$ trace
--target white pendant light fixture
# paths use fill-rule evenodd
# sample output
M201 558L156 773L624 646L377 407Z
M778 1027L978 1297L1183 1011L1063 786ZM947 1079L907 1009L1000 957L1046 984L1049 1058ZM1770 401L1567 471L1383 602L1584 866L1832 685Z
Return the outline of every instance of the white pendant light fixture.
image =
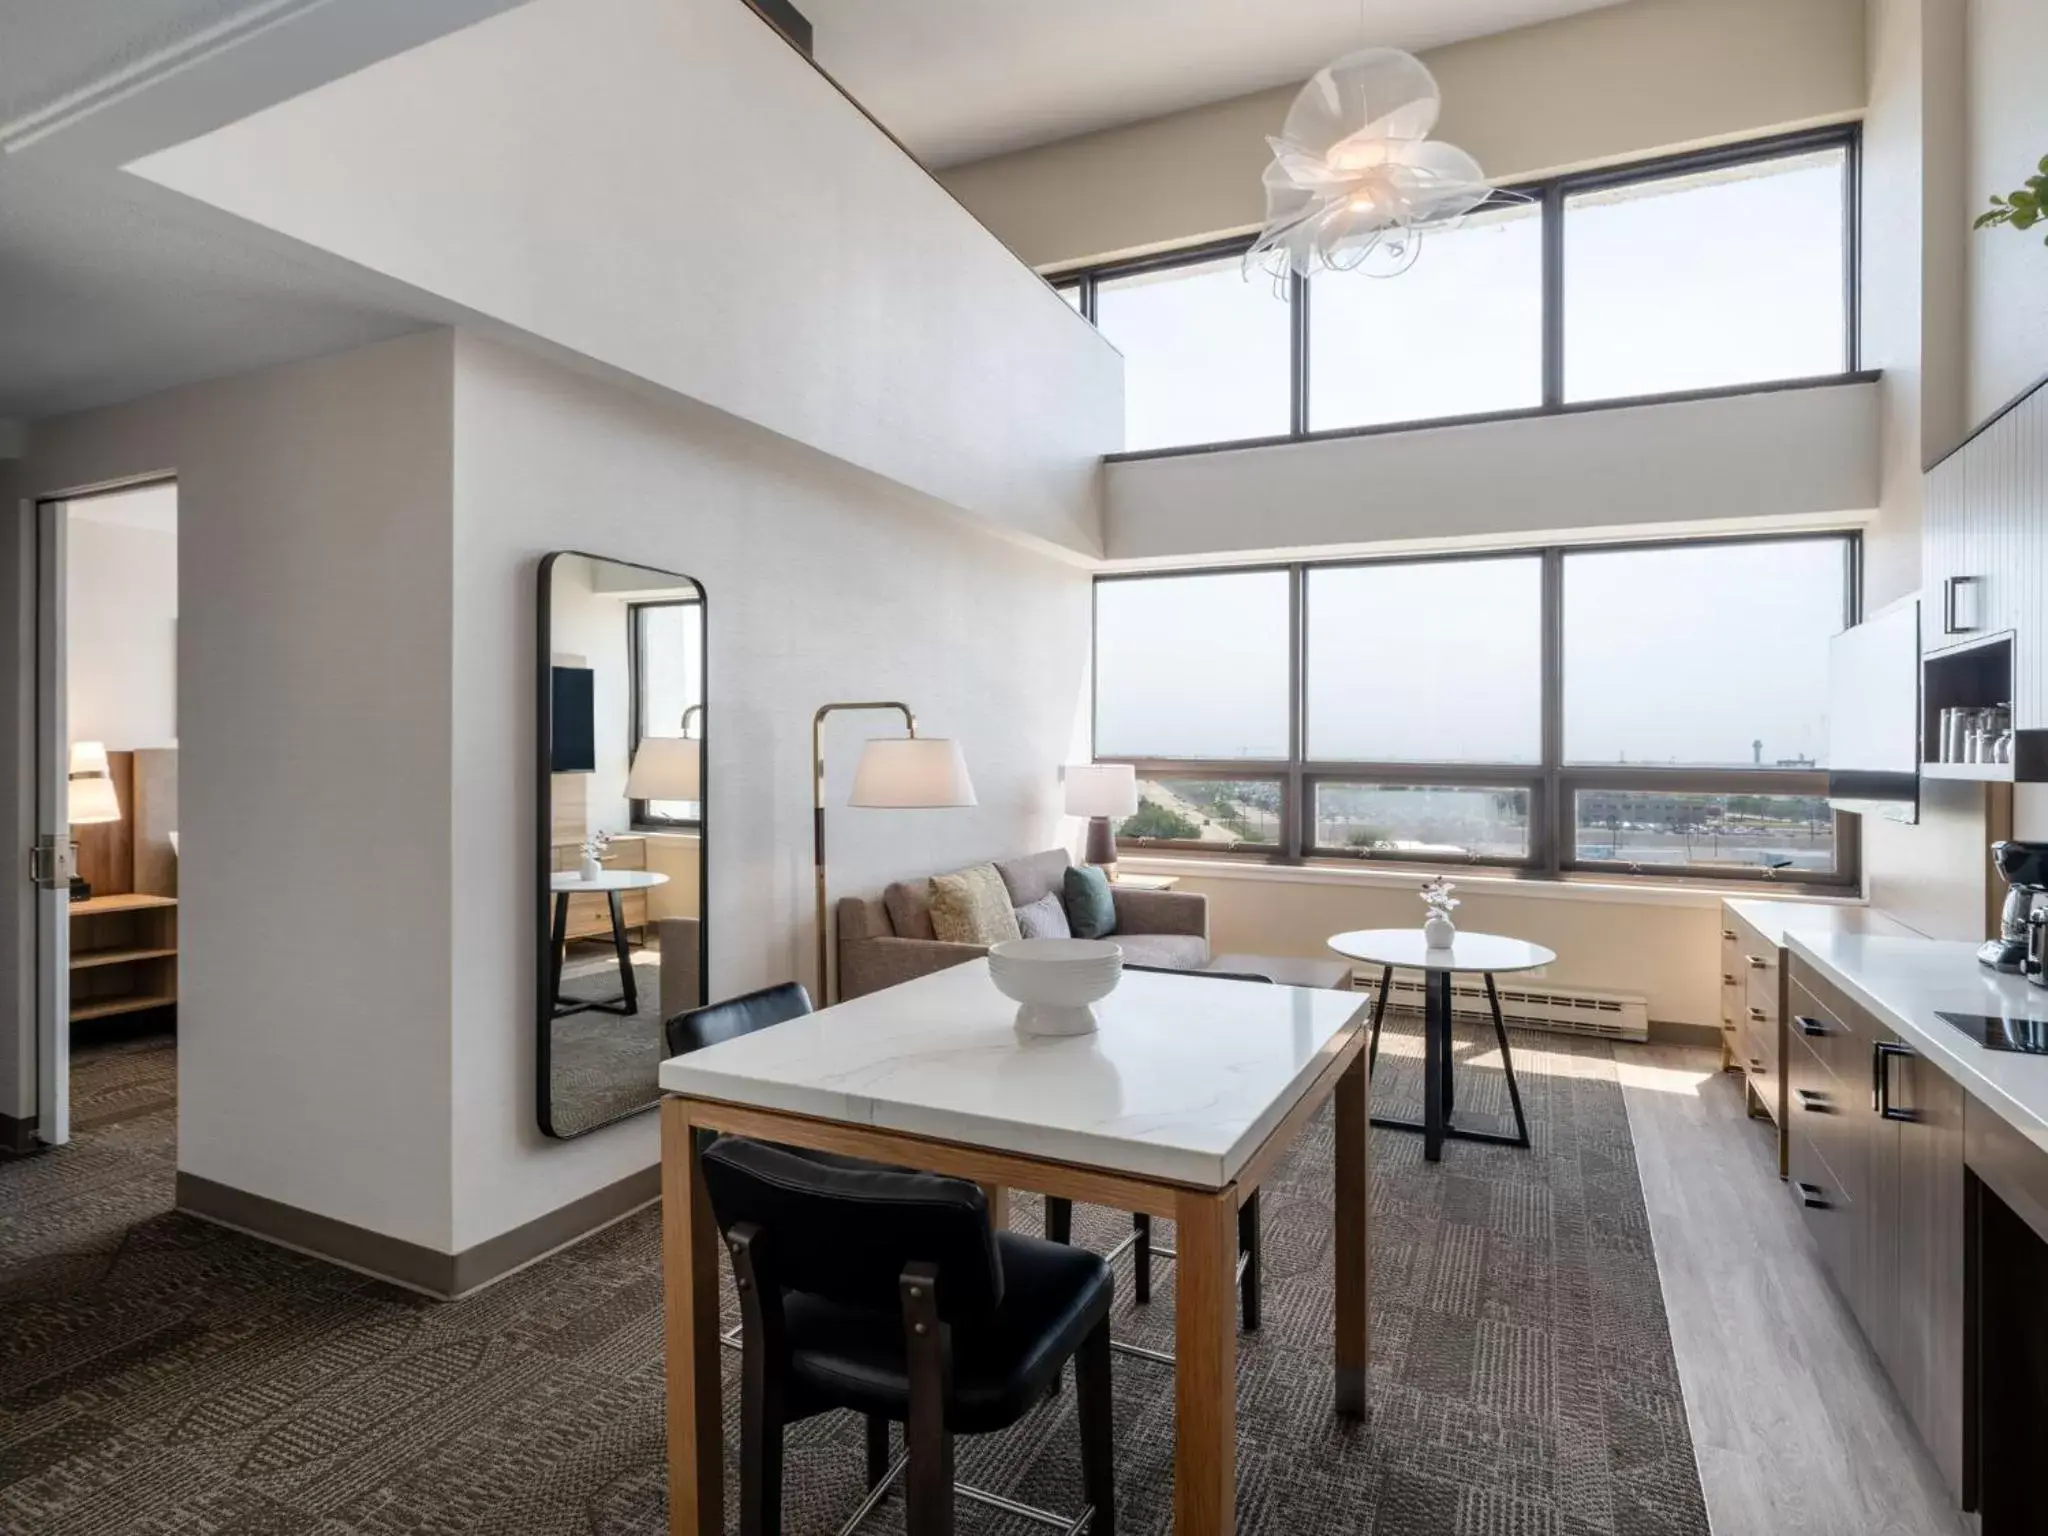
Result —
M1320 271L1362 271L1375 276L1394 276L1414 265L1426 231L1449 228L1492 195L1523 200L1513 194L1494 194L1476 160L1460 148L1428 138L1440 112L1441 93L1431 73L1414 55L1376 47L1349 54L1319 71L1296 96L1280 136L1268 138L1275 157L1262 176L1268 204L1265 224L1245 259L1284 282L1291 273L1306 278Z

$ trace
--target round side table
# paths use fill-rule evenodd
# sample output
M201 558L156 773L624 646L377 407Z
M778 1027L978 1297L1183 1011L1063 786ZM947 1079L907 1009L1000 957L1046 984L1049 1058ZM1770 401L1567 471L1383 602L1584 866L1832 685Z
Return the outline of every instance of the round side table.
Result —
M553 872L549 883L554 902L550 957L551 969L550 1000L556 1017L583 1011L611 1012L630 1017L638 1013L638 992L622 910L621 895L625 891L650 889L668 882L668 874L641 870L606 870L594 879L585 879L577 871ZM621 998L610 1001L564 1000L561 995L561 977L566 952L569 899L576 894L605 894L622 986Z
M1382 967L1370 1029L1369 1072L1376 1064L1382 1025L1395 968L1422 970L1425 974L1424 1119L1419 1122L1372 1116L1372 1125L1424 1134L1424 1159L1439 1162L1445 1138L1529 1148L1530 1141L1494 976L1538 969L1555 962L1556 953L1542 946L1498 935L1460 932L1451 947L1427 947L1420 929L1380 929L1340 933L1326 941L1334 953ZM1455 1093L1451 1029L1451 979L1456 974L1483 974L1516 1122L1515 1135L1463 1128L1454 1123Z

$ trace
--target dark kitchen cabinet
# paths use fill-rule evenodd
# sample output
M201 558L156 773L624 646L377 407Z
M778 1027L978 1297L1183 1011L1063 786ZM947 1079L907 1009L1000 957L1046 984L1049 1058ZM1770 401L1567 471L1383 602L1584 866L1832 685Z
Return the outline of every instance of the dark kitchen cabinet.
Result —
M1951 1490L1960 1500L1964 1485L1965 1192L1962 1088L1796 957L1787 996L1793 1016L1786 1032L1790 1187L1826 1268L1878 1356Z

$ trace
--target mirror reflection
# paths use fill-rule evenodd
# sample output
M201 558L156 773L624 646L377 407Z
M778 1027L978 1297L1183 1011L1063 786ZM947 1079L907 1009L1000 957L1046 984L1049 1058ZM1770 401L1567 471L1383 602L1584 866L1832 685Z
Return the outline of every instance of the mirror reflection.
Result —
M657 1067L663 1056L662 1021L703 1003L707 937L704 926L704 601L697 583L681 575L564 551L543 561L540 582L540 740L544 860L539 1071L539 1122L550 1136L576 1135L651 1106L658 1098Z

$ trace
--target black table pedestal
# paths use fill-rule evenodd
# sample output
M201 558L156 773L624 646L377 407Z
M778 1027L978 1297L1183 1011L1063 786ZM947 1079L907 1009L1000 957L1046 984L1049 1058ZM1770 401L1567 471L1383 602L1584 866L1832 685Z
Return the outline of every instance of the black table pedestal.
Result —
M1517 1129L1514 1134L1463 1128L1454 1123L1455 1089L1452 1037L1451 971L1425 970L1424 1117L1420 1122L1373 1115L1372 1126L1424 1134L1426 1161L1440 1162L1444 1140L1452 1139L1529 1149L1531 1143L1493 973L1483 973ZM1375 1069L1383 1021L1390 993L1394 966L1383 966L1370 1031L1368 1054L1369 1073Z
M590 1011L608 1012L628 1017L637 1014L639 1005L637 981L632 963L620 891L613 889L606 892L612 935L622 986L622 994L619 998L600 1000L564 999L561 992L562 972L566 955L568 910L572 892L556 891L551 940L551 992L555 1018Z

